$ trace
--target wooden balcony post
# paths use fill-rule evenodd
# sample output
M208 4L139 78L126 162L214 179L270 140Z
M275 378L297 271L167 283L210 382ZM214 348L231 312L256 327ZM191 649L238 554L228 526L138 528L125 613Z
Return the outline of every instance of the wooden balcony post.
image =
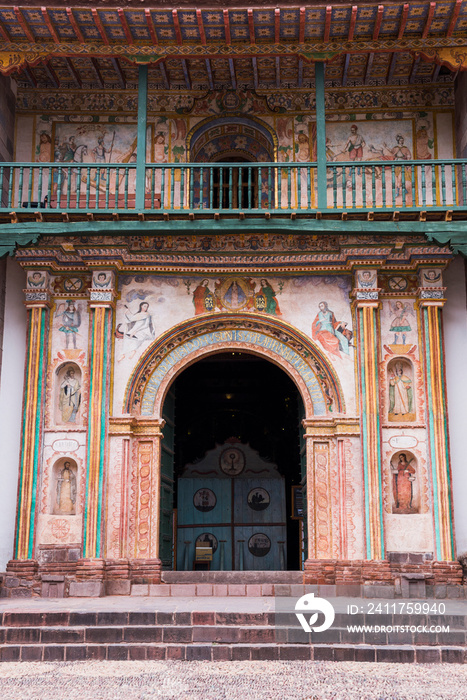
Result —
M135 205L135 209L144 209L145 203L146 155L147 114L148 69L147 66L140 65L138 75L138 101L137 124L137 145L136 168L136 182Z
M325 62L315 62L315 88L316 110L316 131L317 153L317 180L318 202L318 209L322 210L327 208L327 189L326 166L326 139L325 116Z

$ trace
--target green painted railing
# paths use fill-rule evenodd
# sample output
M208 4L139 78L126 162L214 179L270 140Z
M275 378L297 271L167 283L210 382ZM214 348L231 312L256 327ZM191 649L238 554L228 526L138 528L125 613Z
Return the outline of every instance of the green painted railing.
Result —
M461 159L415 161L326 162L325 173L318 173L317 163L233 163L147 164L145 170L145 190L143 207L141 193L136 197L136 164L50 163L0 163L0 212L12 212L27 208L50 209L66 212L81 211L118 212L137 211L204 215L218 213L249 213L302 214L318 211L318 180L327 205L319 211L328 212L348 211L352 212L467 208L467 159Z

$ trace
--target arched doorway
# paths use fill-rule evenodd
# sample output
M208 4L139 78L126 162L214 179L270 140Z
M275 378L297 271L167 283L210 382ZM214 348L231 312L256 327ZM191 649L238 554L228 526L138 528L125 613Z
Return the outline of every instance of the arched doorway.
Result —
M179 374L204 358L228 352L240 352L263 358L281 369L294 382L303 403L304 421L297 420L297 428L305 425L305 439L301 447L301 473L306 473L307 484L303 498L307 521L314 524L307 533L307 559L328 558L338 553L339 541L331 534L339 529L339 514L336 508L330 521L331 497L336 474L330 466L336 452L338 435L345 427L345 408L341 386L333 368L314 342L281 320L249 312L207 314L180 324L161 336L141 357L127 386L124 413L132 416L131 423L134 479L131 494L132 501L130 509L134 516L129 536L129 547L140 561L153 561L158 568L162 560L166 567L171 565L171 558L165 552L171 547L173 490L174 430L176 419L171 388Z
M296 386L283 370L265 359L245 352L228 352L209 356L186 368L175 380L165 401L163 413L170 423L173 408L174 438L173 474L174 496L174 550L171 564L178 569L243 570L300 570L304 561L303 515L298 495L305 477L306 466L300 451L300 420L303 414L303 405ZM205 562L199 549L203 542L208 544ZM169 566L169 553L166 547L162 557L164 566Z

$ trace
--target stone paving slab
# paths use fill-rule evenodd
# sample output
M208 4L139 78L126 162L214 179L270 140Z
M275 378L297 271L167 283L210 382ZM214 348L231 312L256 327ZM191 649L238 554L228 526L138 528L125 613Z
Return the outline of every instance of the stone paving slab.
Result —
M467 667L454 664L417 666L404 664L309 661L231 661L227 663L160 661L108 661L104 663L96 661L56 663L5 663L0 666L0 685L2 700L118 700L149 700L153 699L174 700L467 700Z

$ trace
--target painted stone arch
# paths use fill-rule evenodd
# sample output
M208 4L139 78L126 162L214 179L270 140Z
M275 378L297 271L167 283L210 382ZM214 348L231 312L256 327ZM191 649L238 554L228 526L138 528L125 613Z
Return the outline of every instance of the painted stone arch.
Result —
M187 136L187 150L190 162L201 162L205 163L222 160L223 156L228 157L235 155L246 160L255 161L271 162L276 160L277 148L277 137L273 129L263 121L254 117L247 117L243 115L231 115L223 117L214 117L206 119L194 126Z
M338 377L324 355L314 343L284 322L276 319L265 321L263 317L248 315L216 314L216 318L206 318L187 321L166 333L151 346L141 358L128 383L125 396L124 412L147 418L160 418L165 395L174 378L189 365L208 355L234 350L258 355L281 367L292 379L300 392L304 405L306 418L333 416L345 412L344 398Z

